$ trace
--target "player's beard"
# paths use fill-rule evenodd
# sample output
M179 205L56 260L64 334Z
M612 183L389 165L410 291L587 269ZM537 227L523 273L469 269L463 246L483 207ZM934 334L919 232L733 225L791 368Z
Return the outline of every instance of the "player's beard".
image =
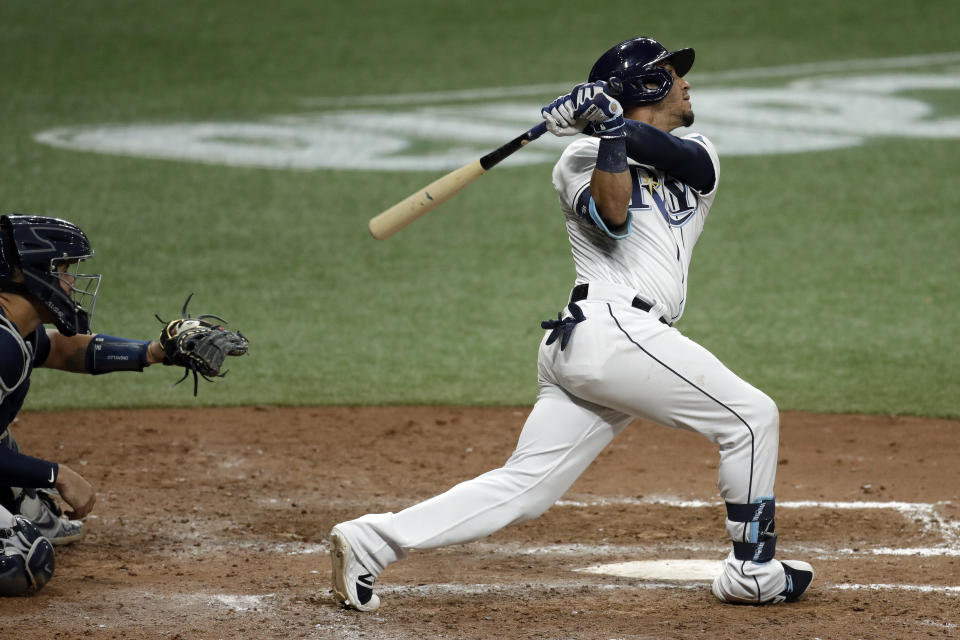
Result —
M692 109L688 109L682 113L682 122L684 127L690 127L694 122L695 117Z

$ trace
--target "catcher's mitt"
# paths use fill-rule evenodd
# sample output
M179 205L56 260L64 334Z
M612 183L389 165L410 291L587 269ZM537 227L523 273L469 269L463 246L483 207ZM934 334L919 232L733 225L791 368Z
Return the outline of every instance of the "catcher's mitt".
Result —
M228 371L221 373L220 369L227 356L237 356L246 354L248 349L248 340L241 333L229 331L219 324L208 321L215 320L224 325L228 322L215 315L188 316L187 307L192 297L192 292L183 306L181 319L167 322L156 316L165 326L161 333L159 340L165 354L163 365L180 366L185 368L184 376L173 385L179 384L192 373L194 378L194 395L197 396L199 376L209 381L214 377L224 377Z

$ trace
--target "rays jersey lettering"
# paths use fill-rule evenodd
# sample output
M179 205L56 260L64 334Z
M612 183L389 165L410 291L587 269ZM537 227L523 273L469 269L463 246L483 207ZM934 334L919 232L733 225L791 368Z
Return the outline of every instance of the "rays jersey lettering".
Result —
M661 178L654 169L638 165L630 166L633 184L633 191L629 210L635 214L648 211L652 209L658 211L668 225L678 227L685 225L691 220L696 212L699 197L696 192L687 185L678 180L668 176Z
M631 221L629 233L610 233L576 211L577 205L589 186L595 165L599 141L594 138L579 138L566 148L553 170L553 181L564 215L576 272L576 283L602 281L628 286L654 305L654 312L674 322L681 317L686 301L687 279L692 253L715 197L720 176L717 154L711 142L701 134L683 136L706 149L714 168L715 182L711 192L699 192L679 179L654 168L629 160L633 189L630 205Z

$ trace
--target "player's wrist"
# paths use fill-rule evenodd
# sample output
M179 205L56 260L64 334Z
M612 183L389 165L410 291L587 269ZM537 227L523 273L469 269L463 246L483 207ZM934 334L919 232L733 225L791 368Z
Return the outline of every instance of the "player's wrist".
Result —
M601 138L598 149L596 169L609 173L621 173L626 172L628 167L626 150L625 137L621 137Z
M159 364L164 363L166 356L166 354L160 342L155 340L149 343L146 354L146 365Z
M95 375L118 371L142 371L148 364L148 349L149 341L132 340L98 333L90 342L86 351L85 363L86 371Z

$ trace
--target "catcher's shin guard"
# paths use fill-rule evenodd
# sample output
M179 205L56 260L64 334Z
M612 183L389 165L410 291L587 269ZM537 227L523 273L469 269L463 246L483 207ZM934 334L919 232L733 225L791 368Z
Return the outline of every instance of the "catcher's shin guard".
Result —
M14 526L6 529L0 529L0 596L24 596L31 595L44 586L53 575L55 568L55 553L53 547L28 520L20 516L14 516Z

